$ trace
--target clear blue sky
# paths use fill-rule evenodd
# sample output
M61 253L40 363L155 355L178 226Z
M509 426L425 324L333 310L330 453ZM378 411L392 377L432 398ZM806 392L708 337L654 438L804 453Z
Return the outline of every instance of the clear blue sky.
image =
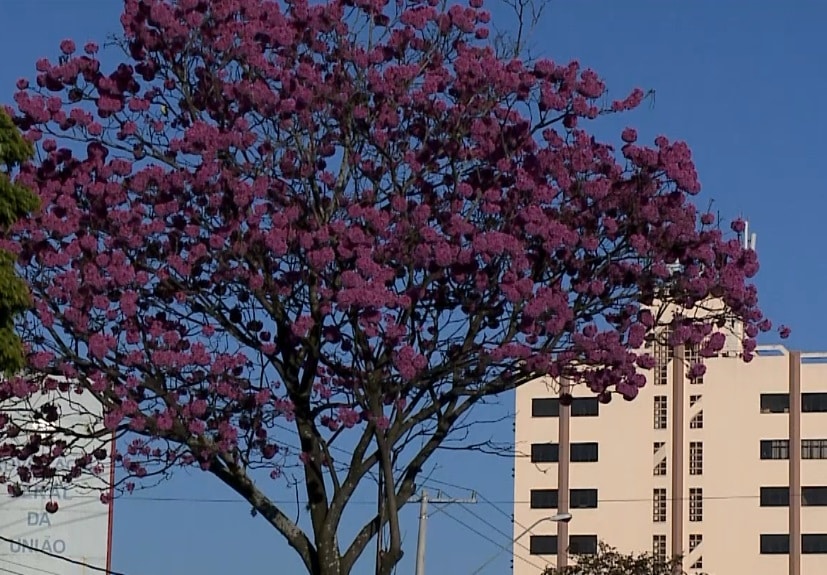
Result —
M713 200L723 217L746 216L757 235L762 267L758 280L763 306L770 316L793 327L791 346L807 350L827 349L827 339L819 328L827 305L827 262L823 255L823 225L827 204L823 171L819 167L827 110L820 98L827 92L827 68L821 30L827 17L827 3L815 1L771 2L705 0L695 2L562 0L551 2L534 37L535 51L560 61L576 58L602 75L613 93L620 94L635 86L656 90L655 106L600 125L601 136L618 138L620 128L628 124L637 127L645 140L660 134L687 140L693 149L704 189L698 202ZM148 493L149 497L234 501L154 501L132 497L117 502L113 567L130 575L157 575L249 573L302 573L291 552L261 520L252 518L247 507L224 488L198 472L188 472ZM440 456L434 478L477 490L488 500L471 507L456 506L434 515L429 522L428 573L469 573L497 549L494 544L452 520L454 516L501 545L510 545L512 494L511 463L506 459L450 453ZM57 43L64 38L101 41L119 29L119 2L104 0L0 0L0 101L10 103L17 77L33 77L36 58L57 55ZM398 573L412 573L416 534L416 508L412 506L404 511L406 558ZM512 436L510 421L484 430L505 442ZM485 571L491 574L508 573L509 557L506 552ZM505 397L500 412L511 410L512 398ZM450 496L467 496L467 492L448 488Z

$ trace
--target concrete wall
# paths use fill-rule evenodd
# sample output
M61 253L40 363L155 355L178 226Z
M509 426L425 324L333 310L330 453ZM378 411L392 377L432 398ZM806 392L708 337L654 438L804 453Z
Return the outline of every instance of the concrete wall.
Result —
M517 558L524 557L538 565L556 565L559 554L529 554L530 535L578 535L593 535L624 552L652 552L653 535L664 535L668 554L685 554L684 569L689 573L702 571L711 575L782 575L824 575L827 571L827 554L803 554L791 543L791 554L761 554L760 534L827 533L827 507L799 506L799 486L827 486L827 460L761 460L760 440L792 438L827 438L827 413L800 413L800 402L791 401L791 413L761 413L762 393L786 393L800 385L800 392L827 392L827 365L820 354L797 354L780 347L765 347L749 364L733 353L703 360L708 368L702 383L694 384L684 377L685 361L670 361L668 385L654 385L651 380L634 401L626 402L616 396L610 404L600 404L598 417L568 417L571 443L595 441L599 444L599 462L587 463L572 462L563 470L558 463L531 463L531 443L559 443L561 417L531 417L532 398L558 396L559 384L541 378L517 390L515 438L519 455L515 461L514 538L522 535L514 545L514 574L535 575L538 569ZM573 518L566 527L545 520L557 510L529 508L531 489L556 489L561 479L568 480L570 489L595 488L599 491L597 509L570 509ZM789 507L760 507L760 487L787 487L793 479ZM653 489L666 488L668 500L666 522L653 521ZM667 396L667 429L654 429L654 402L657 395ZM690 521L689 495L691 488L702 488L702 521ZM690 475L690 443L702 442L703 466L701 475ZM664 454L667 458L666 475L654 476L653 467ZM691 428L690 421L702 409L703 428ZM702 541L694 551L688 552L691 535L701 535ZM576 386L572 389L573 396L593 396L587 389ZM665 443L659 454L653 453L655 441ZM672 456L675 447L680 457L677 465ZM674 401L682 401L682 409L675 410ZM703 568L690 568L700 559Z

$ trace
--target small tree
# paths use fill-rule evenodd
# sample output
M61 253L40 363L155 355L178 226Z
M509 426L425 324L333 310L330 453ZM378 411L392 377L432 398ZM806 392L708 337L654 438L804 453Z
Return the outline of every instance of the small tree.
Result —
M387 575L403 555L398 511L414 496L422 469L481 402L540 376L565 377L586 385L603 400L635 398L654 359L642 346L664 321L665 306L678 306L669 342L694 344L710 355L725 345L717 326L733 317L745 322L747 360L760 330L769 330L749 280L758 270L756 254L725 234L690 202L700 187L687 145L660 137L648 148L627 128L619 151L588 132L590 120L638 107L643 91L612 101L597 74L578 65L500 57L487 39L490 15L478 0L449 5L436 0L334 0L311 4L306 0L125 0L122 63L105 72L91 43L78 55L73 41L62 41L58 61L39 60L36 83L19 82L17 122L43 155L23 167L19 181L37 191L44 209L15 227L13 247L34 295L35 310L22 326L30 348L29 367L39 377L0 384L0 397L89 393L102 405L101 424L120 437L124 489L183 467L198 466L238 493L297 551L310 574L347 575L380 529L388 529L380 571ZM4 416L2 457L20 467L16 483L70 481L107 454L108 436L66 470L54 470L56 436L30 426L40 410ZM309 508L310 528L305 532L271 499L260 469L277 479L287 465L298 465ZM339 532L354 492L375 470L381 478L383 508L347 542ZM286 449L285 425L292 427L300 453ZM51 374L72 378L75 384L53 382ZM726 306L703 310L710 297Z
M13 181L13 170L32 157L33 146L24 139L6 111L0 107L0 238L4 237L10 227L38 207L38 197L25 186ZM0 244L0 372L8 375L17 373L25 367L26 363L24 350L21 342L15 331L15 318L29 309L31 303L28 286L15 272L15 256L7 251Z
M544 575L676 575L676 573L685 573L681 567L682 560L679 556L668 559L661 559L650 553L633 553L625 554L601 541L596 554L573 554L573 564L561 569L551 567L546 570ZM701 575L694 571L695 575Z

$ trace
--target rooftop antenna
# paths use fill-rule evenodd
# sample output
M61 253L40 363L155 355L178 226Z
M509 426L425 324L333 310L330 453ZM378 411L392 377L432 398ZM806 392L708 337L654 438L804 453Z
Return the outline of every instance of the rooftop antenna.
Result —
M755 251L755 249L757 238L757 234L753 232L750 235L749 228L749 222L745 221L743 241L743 248Z
M743 248L745 249L749 249L749 240L750 236L749 231L749 224L748 220L744 220L744 231Z

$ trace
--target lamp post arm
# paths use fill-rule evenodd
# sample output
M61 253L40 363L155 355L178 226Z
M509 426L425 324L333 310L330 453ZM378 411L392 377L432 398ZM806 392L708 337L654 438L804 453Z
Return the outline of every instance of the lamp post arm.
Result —
M537 520L518 535L511 542L515 543L541 523L545 521L551 521L551 517L544 517ZM482 571L486 567L497 558L503 551L499 551L484 562L476 569L470 575L476 575Z

